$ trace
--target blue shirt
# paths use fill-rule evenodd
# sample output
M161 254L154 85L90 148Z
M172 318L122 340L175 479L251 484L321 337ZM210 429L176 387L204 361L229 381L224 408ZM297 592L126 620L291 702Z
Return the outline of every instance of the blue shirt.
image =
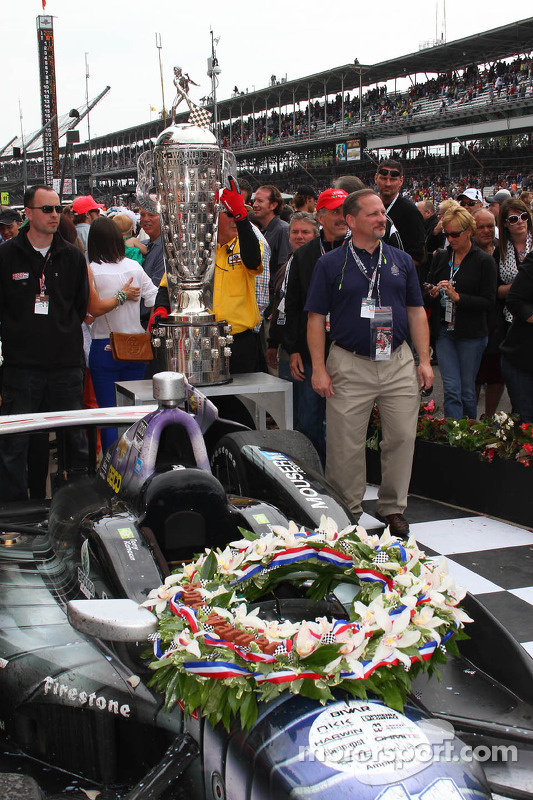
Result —
M353 257L346 239L342 246L324 255L317 261L308 292L305 310L323 315L330 314L330 338L341 345L362 355L369 356L371 340L370 319L361 317L361 300L367 297L373 272L378 261L379 247L371 254L359 248L355 249L367 271L367 278L363 275ZM415 265L411 257L406 253L383 243L383 258L379 273L379 293L382 306L392 307L393 327L393 350L409 338L407 307L423 306L423 301ZM378 275L373 289L372 296L378 306Z

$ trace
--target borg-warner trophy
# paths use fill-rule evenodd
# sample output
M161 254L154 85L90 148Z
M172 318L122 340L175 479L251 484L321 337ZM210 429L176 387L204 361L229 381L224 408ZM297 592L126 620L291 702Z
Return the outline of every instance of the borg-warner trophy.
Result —
M159 135L153 150L143 153L138 160L137 198L146 210L160 215L163 252L170 303L170 314L152 329L152 341L159 369L183 373L193 385L224 383L230 381L229 366L230 346L233 340L230 324L217 320L211 310L216 253L216 234L219 208L218 195L228 175L235 172L235 159L232 153L219 147L214 136L207 128L211 114L195 105L186 97L190 112L188 123L174 123L176 107L186 94L188 82L182 79L178 85L180 68L175 68L177 96L172 109L172 124Z

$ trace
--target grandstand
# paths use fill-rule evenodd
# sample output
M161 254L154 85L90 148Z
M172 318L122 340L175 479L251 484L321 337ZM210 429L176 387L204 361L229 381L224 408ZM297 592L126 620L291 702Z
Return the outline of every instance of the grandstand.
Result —
M484 186L508 180L526 185L533 182L533 154L531 143L533 120L533 17L449 43L436 45L402 57L372 65L348 64L290 82L275 80L263 90L239 92L218 104L219 143L234 150L241 173L257 182L275 182L283 190L292 192L299 182L313 182L319 190L337 174L354 173L371 183L377 160L393 153L404 159L407 178L416 179L417 189L445 191L449 184L460 180ZM76 175L79 193L89 193L107 203L129 200L135 188L137 156L152 145L164 125L161 119L93 139L90 155L87 143L74 146L74 163L67 173ZM10 192L11 203L21 202L23 189L23 161L5 152L0 157L0 187ZM35 148L26 154L27 183L42 181L42 152Z

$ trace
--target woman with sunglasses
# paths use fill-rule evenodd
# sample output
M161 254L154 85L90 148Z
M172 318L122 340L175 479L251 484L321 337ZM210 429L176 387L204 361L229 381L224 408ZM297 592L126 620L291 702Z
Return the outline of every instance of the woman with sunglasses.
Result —
M510 198L503 202L500 208L498 224L499 228L499 275L498 298L505 301L511 286L518 272L518 268L528 254L533 248L533 226L531 212L522 200L515 198ZM512 314L506 306L503 311L507 329L512 321Z
M482 356L488 341L487 314L494 305L496 296L497 270L495 260L471 241L476 228L474 218L465 208L456 207L447 211L443 218L443 230L449 242L447 249L438 250L434 255L425 287L428 304L432 309L430 321L436 340L436 350L443 383L444 395L444 412L446 417L460 419L464 416L475 420L477 416L477 403L475 382Z

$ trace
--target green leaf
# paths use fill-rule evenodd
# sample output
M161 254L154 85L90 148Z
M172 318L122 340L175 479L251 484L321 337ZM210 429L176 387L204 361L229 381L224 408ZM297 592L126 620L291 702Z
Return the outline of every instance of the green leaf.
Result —
M260 534L257 534L249 530L239 526L238 529L241 534L243 538L249 541L254 541L260 538L261 538Z
M201 579L206 580L211 580L214 576L217 570L217 560L214 551L210 551L201 569Z
M301 666L307 669L315 669L322 673L325 666L335 659L339 654L339 650L342 645L340 644L333 644L323 645L318 648L308 656L300 659Z
M329 688L320 688L314 680L308 679L303 679L301 687L299 691L300 695L313 699L319 700L323 704L328 700L335 699Z

